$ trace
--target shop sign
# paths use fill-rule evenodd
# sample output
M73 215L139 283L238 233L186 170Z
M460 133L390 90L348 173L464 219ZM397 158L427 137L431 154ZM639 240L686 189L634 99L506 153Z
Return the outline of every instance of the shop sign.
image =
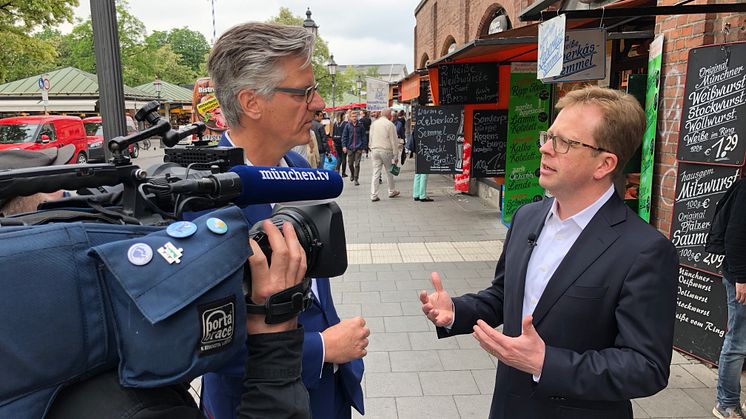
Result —
M640 183L638 191L638 214L646 223L650 221L651 198L652 194L655 146L655 141L657 129L657 122L662 54L664 35L658 35L650 45L648 66L647 85L645 104L646 126L641 147L641 164Z
M466 63L459 64L442 65L438 67L438 96L440 105L475 104L496 103L498 99L498 78L499 72L497 63Z
M380 111L386 109L388 105L389 84L385 81L369 77L368 76L366 84L367 99L366 101L368 111Z
M539 171L541 156L538 145L539 132L547 129L549 124L550 98L550 87L536 78L537 65L533 63L513 63L511 67L510 92L508 115L504 202L502 210L502 219L504 224L509 225L515 212L522 204L543 200L544 190L539 184Z
M680 162L678 168L676 192L670 238L677 250L680 264L712 273L722 275L723 255L710 254L705 249L706 241L717 203L725 194L728 189L739 179L740 168L736 167L687 163Z
M727 306L725 288L720 277L680 266L678 274L678 289L676 315L676 319L674 331L674 345L681 350L713 363L717 363L723 342L727 321Z
M604 79L606 75L606 30L602 28L575 30L566 32L561 73L557 76L543 81L552 83Z
M507 110L474 110L472 122L471 177L478 178L501 176L505 175L505 164L507 143L508 115Z
M461 149L457 154L457 137L463 125L464 110L462 106L425 106L414 108L413 116L415 125L413 131L416 150L416 173L420 174L441 173L453 173L460 172L463 165L463 141L461 145ZM455 170L458 163L459 170Z
M563 14L549 20L540 24L538 30L538 58L537 79L543 79L559 76L563 68L563 61L565 42L566 16Z
M679 134L679 142L677 158L682 161L741 166L746 152L746 42L730 44L713 45L690 50L688 62Z

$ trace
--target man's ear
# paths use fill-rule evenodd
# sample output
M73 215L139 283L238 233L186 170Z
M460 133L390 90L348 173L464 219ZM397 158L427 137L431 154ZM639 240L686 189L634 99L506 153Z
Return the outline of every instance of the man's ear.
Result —
M606 152L601 152L601 159L593 175L594 179L600 180L606 176L613 173L616 168L618 164L618 157L614 154Z
M254 90L250 90L246 89L240 91L237 97L240 106L243 114L252 119L257 119L261 118L262 112L262 108L259 97Z

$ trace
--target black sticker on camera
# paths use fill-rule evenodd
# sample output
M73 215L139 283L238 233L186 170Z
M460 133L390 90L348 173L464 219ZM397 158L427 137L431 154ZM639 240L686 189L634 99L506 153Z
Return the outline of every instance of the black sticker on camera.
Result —
M201 337L198 347L198 355L201 356L207 355L224 350L232 343L234 337L235 317L235 297L231 296L220 300L200 305L197 307L199 316L201 331Z

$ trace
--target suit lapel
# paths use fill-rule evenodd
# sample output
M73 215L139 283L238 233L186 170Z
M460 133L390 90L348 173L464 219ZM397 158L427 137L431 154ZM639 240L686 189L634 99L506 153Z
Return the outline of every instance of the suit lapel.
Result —
M564 293L580 276L584 271L598 259L620 235L611 227L626 219L626 214L624 204L615 192L609 200L596 214L582 232L558 267L554 274L548 283L533 313L533 324L537 326L557 301Z
M538 236L543 228L547 215L552 205L554 198L551 199L544 199L543 203L538 212L529 222L529 228L523 231L524 234L520 235L514 239L519 241L511 247L517 250L518 257L519 257L517 265L519 268L518 276L516 279L516 285L513 291L513 308L510 314L512 319L517 322L519 335L520 333L520 324L522 317L522 308L525 291L525 284L528 264L534 247L528 245L528 237L532 234ZM507 321L504 323L513 324Z

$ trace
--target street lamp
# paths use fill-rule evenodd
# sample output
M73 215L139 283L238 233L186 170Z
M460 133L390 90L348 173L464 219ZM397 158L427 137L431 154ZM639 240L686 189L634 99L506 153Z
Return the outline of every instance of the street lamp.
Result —
M307 10L306 14L307 18L304 21L302 26L310 33L314 35L315 36L317 36L318 30L319 27L311 17L312 14L309 7Z
M329 60L327 64L328 71L331 77L332 89L332 108L335 108L335 77L337 69L337 65L333 58L333 54L329 56Z
M159 102L160 102L162 87L162 82L158 76L156 76L156 78L154 82L153 83L157 96Z
M362 102L361 101L361 94L362 84L363 82L360 75L358 75L355 83L356 83L357 92L358 96L358 103Z

